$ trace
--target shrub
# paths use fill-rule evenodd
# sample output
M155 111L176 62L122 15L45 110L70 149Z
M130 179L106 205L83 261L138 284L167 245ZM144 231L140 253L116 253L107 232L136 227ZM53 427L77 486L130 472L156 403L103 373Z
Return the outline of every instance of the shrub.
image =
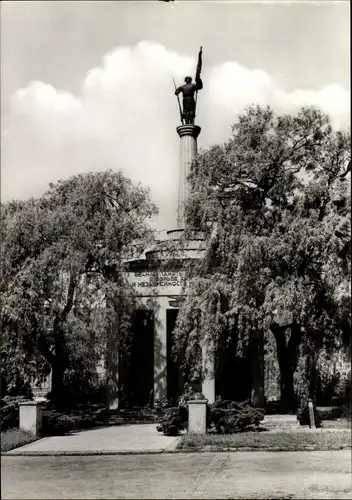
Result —
M305 399L302 399L299 407L297 413L297 419L300 423L300 425L309 425L310 427L310 417L309 412L308 399L304 398ZM322 417L321 413L320 412L317 408L315 402L313 402L313 407L315 422L316 427L321 427Z
M342 408L342 414L341 416L346 419L351 420L352 418L352 405L350 400L349 404L345 404Z
M43 412L42 421L42 432L43 436L61 436L69 433L77 429L74 419L64 414L53 411Z
M103 419L100 415L100 411L101 405L82 406L80 410L80 414L71 417L63 413L59 413L54 410L52 404L49 400L42 403L42 432L43 436L64 435L79 429L87 429L104 424ZM1 419L1 431L3 432L9 429L15 429L19 427L19 403L23 401L28 401L28 398L21 396L11 397L13 396L5 396L1 401L1 407L0 411Z
M158 423L157 428L158 432L163 432L164 435L169 436L175 436L179 435L181 431L187 427L188 423L188 409L185 405L176 407L167 408L164 412Z
M82 413L69 416L74 422L77 430L86 430L105 425L107 424L109 417L108 413L103 410L95 410L97 411Z
M165 410L171 406L168 401L167 398L163 397L164 398L156 399L153 403L153 405L155 409Z
M206 399L204 395L201 393L194 390L189 384L185 384L184 392L179 398L178 402L178 406L188 407L188 401L193 400L204 399L202 400Z
M224 400L220 397L216 399L216 400L211 406L211 408L216 409L214 408L231 409L241 410L245 408L252 405L250 405L250 400L246 400L242 402L237 402L229 400Z
M219 433L224 434L254 431L259 431L259 426L260 422L264 417L264 410L254 408L250 406L249 401L240 402L236 402L219 398L211 405L207 405L207 428L214 429ZM165 410L157 425L157 430L164 433L164 435L175 436L179 435L181 431L188 427L188 400L205 399L203 394L194 391L187 386L185 393L179 399L179 405Z
M178 398L178 406L168 407L168 403L165 398L159 401L164 403L157 406L163 410L163 413L158 422L157 428L158 432L162 432L166 435L171 436L176 436L180 434L180 432L188 427L188 401L200 399L205 399L205 396L201 393L194 390L189 384L185 384L184 393Z
M1 401L0 417L1 419L0 424L1 422L1 430L5 431L12 428L19 428L19 403L29 399L24 396L5 396Z
M217 433L224 434L255 431L259 431L259 426L260 422L264 417L264 410L255 408L252 407L245 402L245 403L226 402L228 406L233 406L225 408L219 407L219 403L217 402L209 407L209 416L208 425L216 430Z

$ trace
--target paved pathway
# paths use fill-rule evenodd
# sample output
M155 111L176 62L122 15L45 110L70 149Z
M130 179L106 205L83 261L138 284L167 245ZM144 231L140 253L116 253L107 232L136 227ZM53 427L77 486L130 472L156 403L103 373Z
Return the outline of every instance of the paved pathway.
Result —
M156 424L114 426L84 431L65 436L56 436L44 438L11 451L9 454L27 454L82 453L93 453L97 454L105 452L112 453L116 452L123 453L139 452L143 451L148 452L155 452L167 450L171 450L175 448L179 438L164 436L156 431Z
M304 498L313 499L323 498L352 499L351 474L351 451L331 451L329 452L260 452L165 454L112 456L78 456L40 457L2 456L1 467L2 499L93 499L162 498L167 499L198 498L275 499Z

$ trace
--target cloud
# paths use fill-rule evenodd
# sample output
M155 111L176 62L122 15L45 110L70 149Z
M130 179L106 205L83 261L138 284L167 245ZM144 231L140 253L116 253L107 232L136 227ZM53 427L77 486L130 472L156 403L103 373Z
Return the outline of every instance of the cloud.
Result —
M179 122L177 104L173 91L172 76L181 84L185 75L194 73L196 63L194 59L170 51L156 43L142 42L133 47L120 47L105 56L100 67L92 68L85 77L79 95L63 92L44 82L34 81L13 95L10 105L10 110L2 129L2 199L21 198L41 194L50 182L81 172L102 170L107 168L122 169L127 176L150 187L154 199L161 209L156 225L160 228L174 227L176 222L177 181L179 142L175 129ZM231 125L245 106L252 103L269 104L279 112L293 112L303 105L316 105L329 114L335 127L344 128L349 126L349 93L337 85L330 85L318 91L302 90L286 93L262 69L250 70L234 62L227 62L207 69L205 60L203 78L206 86L199 96L199 110L197 120L203 130L199 140L200 147L228 139Z

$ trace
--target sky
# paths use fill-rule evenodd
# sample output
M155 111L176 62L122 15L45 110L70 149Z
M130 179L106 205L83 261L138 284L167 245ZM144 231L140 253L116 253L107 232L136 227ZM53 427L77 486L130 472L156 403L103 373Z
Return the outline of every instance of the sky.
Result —
M149 187L161 213L152 223L159 230L175 228L179 153L179 139L176 133L179 117L172 78L180 85L187 74L194 75L199 47L203 46L203 90L199 93L196 123L203 128L198 140L198 148L207 148L230 138L231 126L246 106L255 103L272 106L278 113L295 112L303 105L315 105L330 115L335 129L350 128L350 1L260 2L185 1L165 2L144 0L139 2L1 1L1 201L39 196L47 189L49 183L81 172L120 169L134 181Z

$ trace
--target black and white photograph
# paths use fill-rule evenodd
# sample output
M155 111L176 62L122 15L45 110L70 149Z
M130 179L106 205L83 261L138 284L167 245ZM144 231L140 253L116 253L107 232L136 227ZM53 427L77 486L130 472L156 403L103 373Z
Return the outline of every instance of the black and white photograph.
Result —
M351 177L350 4L347 0L251 0L1 1L1 204L0 225L1 361L0 365L1 489L2 499L335 499L352 500L351 383Z

